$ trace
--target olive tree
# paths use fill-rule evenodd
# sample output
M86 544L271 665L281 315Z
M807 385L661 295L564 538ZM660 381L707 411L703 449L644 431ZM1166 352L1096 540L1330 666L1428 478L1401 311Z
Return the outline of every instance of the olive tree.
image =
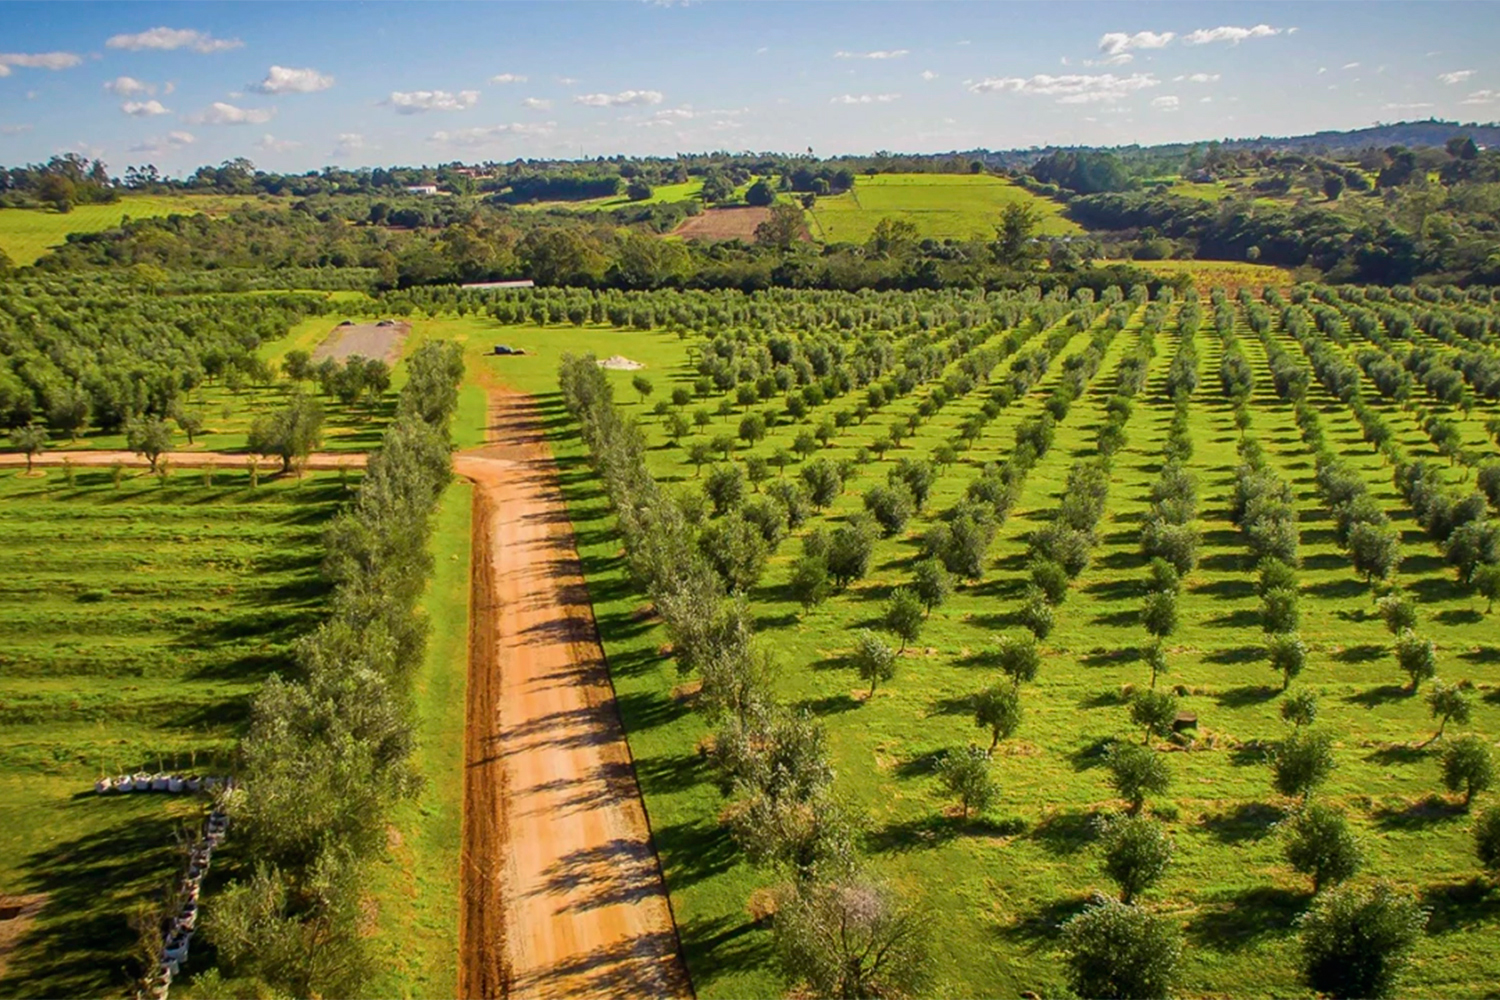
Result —
M920 600L914 592L905 587L898 587L892 594L884 609L883 620L887 629L901 639L900 652L904 652L908 643L913 642L919 637L925 620L924 610Z
M1500 876L1500 806L1491 806L1479 815L1476 821L1474 831L1476 856L1484 869L1493 875Z
M1165 873L1172 859L1174 845L1159 823L1144 816L1133 815L1113 818L1103 826L1100 840L1104 873L1119 886L1121 903L1130 904L1135 896L1156 884Z
M1142 607L1141 620L1148 633L1159 640L1169 637L1176 631L1179 622L1177 593L1171 590L1158 590L1147 595Z
M1406 594L1392 593L1381 599L1377 604L1377 610L1388 630L1394 636L1399 636L1402 632L1414 629L1417 623L1417 611L1414 602Z
M1473 796L1492 787L1495 779L1495 767L1494 756L1488 744L1482 737L1472 734L1468 734L1451 742L1443 749L1440 764L1444 785L1451 792L1464 792L1463 804L1466 809L1470 806Z
M1155 735L1159 738L1165 738L1171 734L1173 723L1178 711L1178 703L1176 697L1168 692L1149 689L1137 694L1131 701L1129 712L1132 722L1144 729L1143 744L1149 743L1151 736Z
M997 638L997 645L990 656L1005 674L1010 677L1015 687L1035 679L1040 666L1041 656L1035 637L1022 633L1001 636Z
M974 696L974 718L976 727L990 730L993 739L988 751L993 752L1000 742L1014 734L1023 719L1023 711L1017 686L1001 682L986 688Z
M9 436L13 445L24 453L26 457L26 471L29 476L33 470L33 462L36 455L42 451L46 444L47 432L45 428L40 425L34 423L15 428L10 432Z
M156 471L159 457L171 448L173 436L171 429L165 420L153 415L139 415L128 420L126 426L127 447L133 452L147 458L152 472ZM255 432L252 426L250 450L258 450L255 445ZM261 454L273 453L261 450Z
M1287 737L1273 754L1271 760L1273 785L1278 792L1289 797L1299 797L1305 802L1314 788L1326 781L1335 766L1331 735L1298 727Z
M1441 738L1448 722L1452 721L1460 725L1467 725L1471 717L1472 703L1466 690L1460 684L1450 684L1435 679L1427 697L1427 702L1432 719L1439 720L1439 729L1428 739L1429 744Z
M1329 805L1314 803L1298 813L1286 826L1287 836L1284 852L1287 860L1294 870L1312 877L1315 894L1328 886L1341 883L1352 877L1362 865L1362 851L1343 811Z
M972 745L961 750L949 751L938 762L936 768L937 776L946 790L959 799L963 818L967 820L971 811L982 814L993 801L997 792L992 773L990 757L986 751Z
M775 948L783 970L790 981L807 985L809 995L850 998L918 995L928 980L928 961L924 932L929 920L920 909L904 904L889 887L857 877L784 888L778 895L774 932Z
M855 645L851 658L853 664L860 678L870 682L870 694L873 695L879 682L894 679L897 666L897 653L878 636L866 628L856 634Z
M1119 1000L1158 1000L1171 995L1178 979L1182 949L1181 935L1173 922L1141 908L1101 896L1062 926L1061 943L1067 962L1066 974L1070 988L1079 997Z
M928 613L945 603L953 591L953 577L936 557L928 557L918 561L913 568L913 577L912 588Z
M1398 635L1395 646L1395 656L1401 668L1410 678L1409 690L1415 693L1422 680L1429 679L1436 675L1436 666L1435 644L1430 640L1420 638L1409 628L1404 630Z
M323 408L314 398L297 391L290 397L286 406L257 419L252 425L249 437L249 450L259 455L274 455L281 459L283 473L291 470L294 460L306 457L320 443L323 420Z
M1283 682L1282 690L1287 690L1292 679L1300 675L1305 665L1307 653L1306 645L1297 633L1292 632L1270 634L1266 643L1266 650L1272 669L1281 675Z
M1303 979L1310 989L1331 997L1379 1000L1396 995L1397 985L1426 926L1427 914L1412 896L1381 882L1369 887L1345 885L1324 894L1300 920Z
M1147 795L1164 793L1170 785L1170 771L1162 756L1140 745L1117 743L1111 747L1107 760L1111 783L1117 793L1129 803L1129 814L1139 814Z
M1318 699L1315 693L1305 688L1286 697L1281 706L1280 713L1283 720L1299 727L1310 725L1316 720L1318 709Z

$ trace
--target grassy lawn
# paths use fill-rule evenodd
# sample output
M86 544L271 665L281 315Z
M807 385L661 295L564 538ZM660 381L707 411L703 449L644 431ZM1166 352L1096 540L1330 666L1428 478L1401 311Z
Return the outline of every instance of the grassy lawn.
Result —
M436 567L422 606L432 626L425 663L415 679L419 745L412 765L427 782L418 798L399 804L388 834L388 856L372 873L371 892L378 911L378 974L370 986L373 996L412 998L452 997L456 995L458 938L465 701L468 646L469 561L472 488L466 480L455 480L446 492L437 515L432 545Z
M1118 809L1097 754L1110 738L1132 738L1121 689L1142 684L1138 532L1173 409L1160 390L1176 339L1166 331L1116 461L1101 545L1058 614L1038 681L1025 689L1026 721L995 764L1003 801L979 823L953 821L931 768L937 754L979 739L965 708L965 698L994 679L973 658L997 633L1015 629L1028 532L1051 517L1072 461L1090 456L1117 364L1138 337L1133 324L1116 338L1088 392L1075 404L992 548L984 582L967 586L931 617L894 681L865 702L862 684L844 664L852 629L874 625L890 589L908 579L918 537L986 462L1005 458L1019 420L1038 413L1063 364L991 422L982 439L939 482L926 510L901 536L878 543L868 578L806 615L783 589L798 540L785 540L751 598L763 638L780 655L782 699L817 714L828 728L840 793L869 818L864 841L874 867L916 897L930 917L941 992L974 995L1062 992L1055 929L1097 889L1109 890L1092 844L1094 817ZM1263 660L1256 597L1243 541L1227 517L1237 459L1232 412L1217 390L1218 339L1206 330L1197 334L1204 380L1191 409L1204 544L1201 565L1186 581L1166 684L1179 686L1181 707L1199 714L1204 739L1189 752L1167 753L1173 788L1151 804L1177 843L1177 862L1147 904L1173 917L1187 936L1184 988L1194 995L1300 996L1294 918L1308 905L1308 882L1285 866L1276 826L1288 804L1272 792L1264 753L1282 734L1279 681ZM565 350L624 355L644 362L655 392L644 406L630 387L631 372L612 373L619 404L643 418L653 474L677 488L696 489L694 471L647 411L674 386L692 384L684 343L669 333L499 326L481 318L416 320L417 335L459 337L468 345L471 368L538 395L546 411L594 604L695 983L703 997L775 994L784 988L745 903L769 878L740 861L716 818L724 804L707 779L696 749L708 728L673 692L684 681L659 650L666 636L638 620L642 599L629 583L604 499L552 387L556 358ZM1320 725L1335 733L1338 770L1321 796L1346 808L1368 852L1366 872L1414 889L1434 914L1406 987L1420 994L1479 998L1500 976L1500 911L1476 888L1469 819L1438 798L1437 746L1418 747L1434 730L1422 698L1407 696L1368 592L1338 548L1290 409L1273 396L1263 347L1243 329L1241 339L1258 378L1253 427L1273 468L1297 491L1302 534L1302 634L1313 654L1300 682L1321 697ZM1326 431L1405 534L1399 585L1420 603L1422 632L1437 641L1442 678L1473 681L1478 699L1471 729L1493 738L1500 729L1500 645L1482 604L1458 591L1436 548L1413 523L1379 456L1359 441L1359 427L1337 401L1315 389ZM861 506L861 496L899 456L929 456L981 402L977 392L944 407L898 450L862 469L834 506L806 526L831 525ZM847 458L917 406L924 388L839 433L825 455ZM765 455L852 400L845 397L775 429L753 452ZM1410 456L1433 454L1414 418L1392 407L1387 415ZM483 358L492 342L513 343L533 352L522 358ZM707 433L733 432L737 417L714 420ZM1080 332L1062 357L1088 343Z
M921 238L947 239L992 238L1003 206L1018 201L1030 203L1041 216L1040 233L1046 235L1082 234L1082 228L1062 215L1062 206L998 177L988 175L924 174L883 174L859 178L852 192L817 199L812 211L814 236L825 242L866 242L881 219L890 216L915 223Z
M77 206L69 213L61 214L49 209L0 209L0 247L18 267L32 264L50 249L65 242L67 234L96 232L117 227L124 217L147 218L177 214L222 214L244 203L275 205L275 200L253 198L248 196L179 194L163 195L138 194L124 196L114 204Z
M0 996L116 996L129 989L134 935L127 918L134 907L164 894L179 864L173 839L180 825L202 820L203 801L169 796L96 796L91 785L102 774L165 769L228 773L255 689L268 673L289 667L292 644L315 624L327 590L319 572L324 524L349 493L337 474L263 481L251 490L246 472L219 472L208 486L197 473L176 474L163 486L153 477L127 472L117 488L109 470L77 470L71 486L57 468L42 477L0 474L0 543L12 568L0 590L0 796L7 820L0 829L0 894L47 894L48 904L11 953ZM235 867L233 838L213 879Z

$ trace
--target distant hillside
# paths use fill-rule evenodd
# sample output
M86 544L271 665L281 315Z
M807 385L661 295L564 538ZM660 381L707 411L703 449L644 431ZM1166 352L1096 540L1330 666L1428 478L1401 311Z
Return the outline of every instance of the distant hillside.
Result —
M1084 146L1060 147L1056 146L998 150L978 149L949 154L977 159L996 169L1023 169L1043 157L1059 150L1110 149L1122 155L1141 153L1159 157L1174 157L1216 141L1225 150L1283 151L1329 155L1350 154L1373 147L1381 149L1394 145L1410 147L1441 147L1453 136L1468 135L1482 148L1500 148L1500 123L1463 123L1430 119L1422 121L1392 123L1351 130L1329 130L1302 136L1206 139L1193 143L1179 143L1150 146L1131 145L1114 147Z

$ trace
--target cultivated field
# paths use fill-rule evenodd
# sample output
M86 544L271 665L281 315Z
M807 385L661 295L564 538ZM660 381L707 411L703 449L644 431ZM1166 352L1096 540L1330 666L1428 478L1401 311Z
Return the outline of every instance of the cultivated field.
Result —
M1108 505L1090 561L1057 611L1037 681L1024 687L1025 722L996 753L1000 803L976 823L959 823L932 770L938 755L987 738L974 728L967 699L997 677L980 655L998 633L1019 633L1028 535L1051 521L1072 464L1092 457L1122 360L1140 348L1144 307L1130 306L1124 328L1106 340L1096 372L1057 428L1055 445L1033 467L984 561L983 574L935 612L874 698L847 663L854 628L877 627L892 587L909 582L921 535L958 501L985 463L1008 458L1018 423L1038 416L1063 377L1065 360L1088 349L1104 315L1065 335L1047 374L984 424L972 447L939 475L924 513L875 546L868 576L806 614L785 589L800 534L844 522L901 457L929 459L987 403L982 385L939 408L882 461L858 455L919 408L936 384L930 380L835 434L813 457L857 462L841 496L782 544L750 596L762 638L778 652L782 700L814 713L827 728L839 792L868 817L864 843L877 865L930 913L941 991L998 995L1062 990L1056 930L1097 889L1108 890L1093 843L1095 818L1120 808L1100 756L1110 740L1141 740L1127 713L1127 687L1145 688L1141 528L1175 408L1162 387L1181 340L1170 318L1162 327L1111 471ZM1203 544L1198 567L1183 580L1179 628L1168 641L1166 686L1199 720L1198 737L1185 748L1158 740L1173 786L1149 806L1177 843L1177 861L1145 904L1168 915L1187 935L1185 989L1206 994L1299 996L1294 919L1309 903L1307 878L1288 869L1277 824L1290 804L1272 790L1267 756L1284 736L1279 678L1264 659L1259 596L1243 535L1229 518L1240 435L1217 376L1225 344L1208 321L1194 333L1202 379L1187 408ZM698 376L676 334L564 327L500 329L474 318L434 321L433 334L468 336L472 361L543 397L602 634L695 985L702 996L773 994L784 988L747 901L769 879L743 862L717 818L725 805L696 749L710 729L679 694L683 679L661 650L665 634L642 619L596 479L547 385L556 354L567 349L643 360L654 394L642 405L627 372L613 375L621 405L640 416L651 441L651 469L660 480L693 492L703 483L685 457L689 443L736 431L743 405L672 444L651 408ZM1475 882L1470 820L1443 791L1425 698L1408 696L1369 591L1335 541L1331 516L1316 486L1314 456L1271 382L1267 345L1304 357L1278 320L1262 339L1247 327L1245 309L1233 305L1239 347L1254 374L1250 428L1272 473L1291 485L1300 522L1300 631L1310 650L1308 669L1293 685L1320 696L1319 727L1335 734L1337 769L1318 797L1346 808L1366 849L1366 872L1414 890L1434 912L1408 985L1417 992L1479 997L1500 974L1496 911ZM1404 555L1395 586L1418 603L1420 633L1436 642L1440 677L1474 684L1473 730L1493 741L1500 726L1500 649L1482 600L1462 589L1392 483L1390 462L1366 444L1348 408L1315 380L1308 396L1328 439L1400 532ZM1453 488L1474 477L1464 462L1448 466L1420 425L1423 413L1451 411L1425 396L1404 405L1365 391L1406 459L1426 458ZM734 447L733 461L768 456L864 396L859 390L788 418L780 395L749 407L777 417L765 441ZM1452 409L1471 465L1497 457L1482 425L1497 409L1484 402L1466 416ZM537 351L526 358L479 360L492 337ZM1019 327L1024 355L1062 327ZM714 411L734 393L709 392L682 409ZM932 308L940 342L955 330L956 314ZM1338 351L1352 358L1364 341L1346 325ZM820 327L803 315L804 342Z
M770 209L763 207L732 207L728 208L712 208L684 220L674 231L672 235L685 239L715 241L737 239L750 243L754 240L756 228L770 217Z
M989 175L925 174L881 174L859 178L851 192L817 199L812 211L814 236L825 242L866 242L882 217L902 219L916 224L920 238L947 239L992 238L1001 208L1016 200L1029 203L1040 215L1040 235L1071 235L1084 231L1062 215L1061 205L1031 193L1003 179Z
M117 227L124 218L147 218L177 214L222 214L241 204L251 203L272 205L276 202L226 195L126 195L113 204L75 206L71 212L62 214L49 209L0 209L0 247L18 267L33 263L50 249L65 242L67 234L96 232Z
M11 569L0 597L0 792L7 820L0 831L0 885L12 894L45 894L45 907L14 941L3 986L4 996L117 995L131 986L136 936L128 921L134 908L162 898L181 864L174 837L203 819L202 800L159 795L97 796L92 784L100 775L163 770L223 774L232 772L251 697L267 673L288 670L292 645L317 622L326 589L319 571L324 524L359 480L355 472L262 482L252 489L245 471L217 471L209 484L197 470L181 470L166 481L132 470L116 478L111 469L75 469L71 486L62 469L34 478L0 470L0 541ZM212 880L233 874L238 866L231 839Z

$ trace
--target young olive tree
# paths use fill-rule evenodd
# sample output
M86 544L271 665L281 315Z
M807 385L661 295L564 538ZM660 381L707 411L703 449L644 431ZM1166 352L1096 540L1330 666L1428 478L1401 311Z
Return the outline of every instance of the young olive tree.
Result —
M1172 995L1179 976L1182 948L1181 935L1173 922L1141 908L1101 896L1062 926L1061 945L1066 956L1068 985L1078 997L1130 1000L1155 1000Z
M1464 792L1463 806L1468 810L1474 795L1493 786L1495 779L1495 760L1489 745L1482 737L1472 734L1468 734L1449 743L1444 749L1441 757L1440 764L1444 785L1451 792Z
M972 745L964 749L950 751L941 758L936 767L937 776L946 790L959 799L964 820L969 818L970 812L983 813L992 803L998 791L993 779L989 754L985 751Z
M916 593L927 613L944 604L953 592L953 577L936 557L928 557L918 561L913 568L912 590Z
M164 419L150 415L133 416L126 424L126 437L129 450L146 458L153 473L157 470L157 464L161 455L170 449L173 435L170 427ZM256 451L253 427L251 449Z
M1301 927L1302 972L1306 985L1316 992L1333 997L1378 1000L1395 996L1399 981L1426 926L1427 914L1412 896L1381 882L1371 887L1343 886L1324 894L1298 921Z
M1117 743L1111 747L1107 761L1111 783L1117 793L1129 803L1129 814L1139 814L1147 795L1164 793L1170 785L1170 771L1162 756L1140 745Z
M1170 735L1178 710L1177 698L1169 692L1150 689L1139 693L1132 699L1129 711L1132 722L1144 730L1143 745L1148 744L1153 735L1163 739Z
M1439 727L1429 739L1428 743L1434 742L1442 738L1446 725L1451 721L1464 726L1470 721L1472 705L1468 692L1459 684L1450 684L1435 679L1427 697L1427 702L1432 719L1439 720Z
M855 645L851 658L853 664L860 678L870 682L870 694L873 695L879 682L893 680L897 666L897 654L879 636L865 628L856 634Z
M989 730L992 736L989 752L993 752L1001 741L1010 737L1018 728L1024 715L1017 685L1000 682L986 688L974 696L974 720L977 727Z
M1271 634L1266 640L1266 650L1271 668L1281 675L1283 682L1282 691L1288 690L1291 681L1303 671L1306 662L1307 650L1306 645L1297 633L1293 632Z
M902 640L898 652L904 652L907 644L919 638L925 620L924 611L920 600L914 592L905 587L898 587L892 594L884 610L883 618L886 628Z
M1274 788L1282 795L1299 798L1305 803L1311 792L1328 778L1335 765L1332 749L1332 738L1328 733L1312 731L1298 726L1282 743L1272 757L1271 763Z
M990 656L1005 674L1012 679L1013 685L1018 688L1021 683L1033 681L1037 675L1041 661L1040 652L1035 637L1019 633L997 637L997 644Z
M1315 693L1305 688L1286 697L1281 706L1280 713L1283 720L1299 728L1310 725L1316 720L1318 709L1318 699Z
M1154 886L1165 873L1172 860L1174 845L1159 823L1144 816L1133 815L1116 817L1105 824L1100 837L1104 872L1120 888L1120 902L1130 904L1138 894Z
M1312 877L1314 893L1320 892L1327 886L1342 883L1357 873L1363 862L1362 851L1342 810L1315 802L1298 813L1287 826L1285 857L1294 870Z
M1404 630L1398 635L1395 646L1395 655L1399 665L1410 679L1409 690L1414 693L1422 681L1433 677L1436 673L1436 663L1435 644L1430 640L1420 638L1409 628Z
M929 965L924 932L928 918L918 909L905 904L888 887L859 878L849 878L786 888L778 894L774 933L775 948L783 970L790 981L807 984L809 996L856 998L918 995L927 982Z

